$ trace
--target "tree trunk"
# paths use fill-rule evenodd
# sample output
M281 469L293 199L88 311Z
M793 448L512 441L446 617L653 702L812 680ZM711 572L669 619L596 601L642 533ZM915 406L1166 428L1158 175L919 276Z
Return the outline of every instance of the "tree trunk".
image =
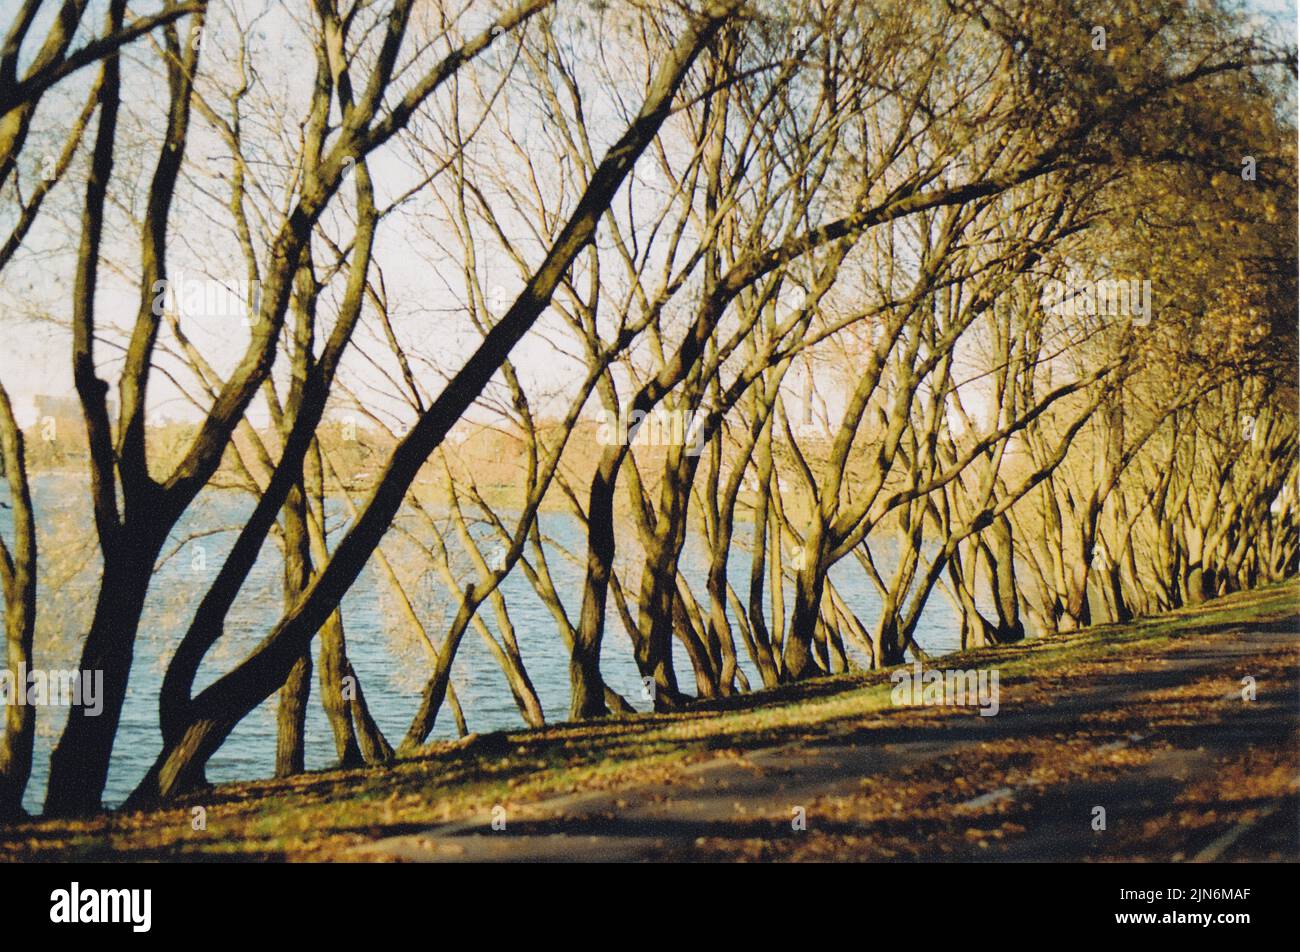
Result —
M353 690L357 690L355 681L345 686L343 678L351 670L346 655L346 644L340 614L336 610L321 631L320 668L319 675L322 704L334 736L338 766L347 768L361 765L363 759L350 713L350 700Z
M822 529L814 523L804 541L803 553L804 563L796 576L795 604L792 612L790 627L786 637L783 655L783 664L787 681L798 681L818 674L811 650L819 616L825 578L821 555Z
M604 455L592 480L587 516L588 528L588 554L581 609L570 659L570 677L571 691L570 718L576 720L602 716L607 713L599 660L610 579L615 551L613 500L617 469L623 453L613 449Z
M301 773L305 770L305 731L307 706L310 693L312 660L310 648L295 664L281 689L277 714L277 744L274 776L282 778ZM285 609L290 608L306 588L311 576L310 542L307 527L307 499L300 480L290 492L283 508L283 584Z
M0 538L0 579L3 583L7 667L14 673L12 685L15 692L25 692L26 686L18 671L29 671L33 663L33 639L36 619L37 545L34 514L27 477L23 436L14 416L7 392L0 385L0 458L9 487L13 521L14 548L12 554ZM0 741L0 822L23 814L22 800L31 772L35 732L35 708L10 697L5 709L5 729Z
M125 536L107 549L93 621L84 642L78 676L103 674L102 711L96 716L88 716L82 707L71 707L65 728L51 756L45 813L52 816L82 815L99 811L130 672L137 629L153 569L163 539L142 535ZM201 765L196 765L189 778L198 786L205 782Z

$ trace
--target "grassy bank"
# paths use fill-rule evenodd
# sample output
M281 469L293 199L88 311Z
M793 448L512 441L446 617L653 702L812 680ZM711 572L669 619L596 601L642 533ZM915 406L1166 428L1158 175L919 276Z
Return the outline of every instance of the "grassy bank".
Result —
M671 783L683 766L708 759L881 725L890 728L974 716L973 710L946 708L896 709L891 704L888 671L842 676L710 703L673 715L649 715L470 737L458 742L432 745L420 756L387 767L311 773L294 779L219 785L171 808L131 814L109 814L78 822L34 820L0 830L0 859L329 859L374 838L415 832L437 824L485 817L496 804L519 805L557 794L635 784ZM945 657L944 667L998 667L1004 704L1050 704L1052 692L1073 678L1085 679L1096 662L1118 661L1135 674L1174 643L1254 625L1285 623L1300 610L1300 583L1291 582L1122 626L1101 626L1058 638ZM195 810L202 807L206 829L195 829Z

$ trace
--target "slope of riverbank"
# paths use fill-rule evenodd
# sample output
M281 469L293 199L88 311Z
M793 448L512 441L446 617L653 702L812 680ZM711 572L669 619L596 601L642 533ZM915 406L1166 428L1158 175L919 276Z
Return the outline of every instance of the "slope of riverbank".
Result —
M937 666L998 671L999 714L981 718L978 707L894 706L889 672L829 678L703 705L674 715L649 715L480 736L432 746L422 756L385 768L317 772L289 780L220 785L172 808L72 822L35 820L0 830L0 859L344 859L407 860L604 858L805 859L1029 858L1296 859L1300 723L1297 698L1300 644L1300 583L1290 582L1123 626L1104 626L1046 641L945 657ZM1243 698L1243 678L1253 678L1254 699Z

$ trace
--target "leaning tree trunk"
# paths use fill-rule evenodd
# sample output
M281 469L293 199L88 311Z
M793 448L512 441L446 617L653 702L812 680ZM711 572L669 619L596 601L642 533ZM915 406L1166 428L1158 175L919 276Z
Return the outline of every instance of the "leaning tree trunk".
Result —
M354 692L360 694L355 680L345 683L344 678L350 676L350 667L346 654L346 645L340 613L336 611L321 630L320 668L319 672L321 700L334 737L338 767L359 766L363 759L350 711L350 702Z

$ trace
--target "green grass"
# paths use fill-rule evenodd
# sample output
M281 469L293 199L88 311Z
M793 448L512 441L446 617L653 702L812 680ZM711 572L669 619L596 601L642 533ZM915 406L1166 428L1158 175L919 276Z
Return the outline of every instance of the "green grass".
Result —
M936 713L892 708L888 671L836 676L701 704L681 713L634 716L475 736L456 742L430 745L420 755L383 767L315 772L294 778L219 785L169 808L130 814L107 814L82 821L32 821L0 829L0 859L190 859L332 858L369 839L415 831L435 824L485 816L495 804L524 802L567 792L669 781L684 765L731 751L746 751L844 732L887 718L889 726L906 726L907 719ZM1112 658L1139 659L1185 638L1292 619L1300 606L1300 583L1292 581L1125 625L1098 626L1068 635L945 656L943 667L998 667L1002 689L1064 675L1071 667ZM193 830L195 807L206 810L206 830Z

